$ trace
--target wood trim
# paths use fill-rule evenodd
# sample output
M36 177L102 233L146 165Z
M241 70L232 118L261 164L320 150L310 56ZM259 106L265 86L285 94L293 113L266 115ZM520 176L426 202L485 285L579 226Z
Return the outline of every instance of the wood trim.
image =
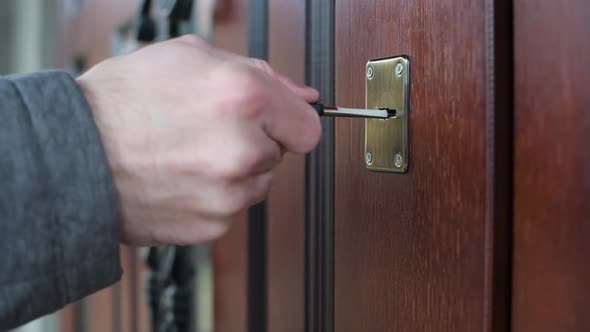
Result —
M122 285L123 279L112 286L111 307L111 313L112 319L111 324L111 332L122 332L123 312L122 313L123 307L123 303L124 299L122 295Z
M248 231L248 257L247 290L247 309L248 331L253 332L262 332L266 331L267 317L267 292L266 269L267 264L266 239L266 203L264 202L250 208L249 212Z
M486 242L485 282L486 297L485 310L488 318L484 322L483 331L510 331L511 301L512 228L513 181L512 177L513 159L513 57L512 0L487 0L486 20L487 56L488 67L487 74L488 103L487 108L487 186Z
M267 283L266 279L267 265L267 248L266 233L267 211L266 202L262 202L250 208L248 218L248 266L247 297L248 331L253 332L265 332L267 329ZM248 35L248 53L250 57L268 60L268 0L250 0L248 10L249 14Z
M334 229L334 119L322 119L323 134L321 144L306 158L306 188L305 249L305 332L333 332L333 286ZM320 91L321 101L328 105L333 105L335 100L334 75L334 2L322 0L307 0L307 25L306 37L307 41L306 60L306 82Z
M213 328L215 332L246 332L248 319L247 306L247 269L248 255L247 251L248 213L242 213L236 222L224 236L213 243L214 307L214 324ZM242 55L247 55L248 51L248 0L231 0L232 9L223 20L215 22L214 37L214 45Z

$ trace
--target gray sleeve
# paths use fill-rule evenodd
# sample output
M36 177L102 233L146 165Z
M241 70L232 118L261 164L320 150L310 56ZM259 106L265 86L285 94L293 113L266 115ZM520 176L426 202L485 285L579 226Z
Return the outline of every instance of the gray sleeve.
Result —
M0 330L8 329L58 309L69 303L116 282L121 276L119 257L116 198L105 154L87 102L75 81L69 74L59 71L49 71L35 74L0 78Z

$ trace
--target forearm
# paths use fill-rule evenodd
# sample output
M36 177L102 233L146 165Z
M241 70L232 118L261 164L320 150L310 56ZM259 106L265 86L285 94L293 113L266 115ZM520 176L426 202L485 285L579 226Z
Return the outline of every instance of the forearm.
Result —
M75 82L68 74L61 72L48 72L31 75L0 78L0 253L0 330L12 327L38 316L55 310L66 304L112 283L120 277L121 272L119 268L116 200L107 162L87 103Z

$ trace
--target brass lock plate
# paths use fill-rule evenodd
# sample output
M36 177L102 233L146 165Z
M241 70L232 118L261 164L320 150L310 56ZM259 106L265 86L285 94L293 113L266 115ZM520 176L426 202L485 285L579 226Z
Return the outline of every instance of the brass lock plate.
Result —
M366 68L366 109L373 109L387 108L396 111L396 116L385 119L365 119L365 164L367 169L374 171L404 173L408 170L409 158L409 121L410 61L405 55L395 57L368 61Z

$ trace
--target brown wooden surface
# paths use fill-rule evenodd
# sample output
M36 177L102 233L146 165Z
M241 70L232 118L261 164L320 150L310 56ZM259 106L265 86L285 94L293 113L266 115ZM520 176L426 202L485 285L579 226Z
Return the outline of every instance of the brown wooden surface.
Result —
M515 0L515 194L513 331L590 331L590 113L590 38L588 34L588 25L590 21L590 2L583 0L561 1Z
M113 287L109 287L98 292L87 298L86 300L87 326L88 332L113 331L113 312L112 308L113 300Z
M246 248L247 230L247 215L245 214L240 218L227 234L215 242L213 249L214 303L214 331L219 332L245 332L247 329L247 312L246 308L247 300L247 252Z
M76 316L75 315L75 306L78 304L70 304L65 307L58 312L59 322L59 331L64 332L76 332L75 323Z
M86 313L88 320L85 325L89 332L109 331L118 332L126 332L145 331L149 330L149 316L144 282L147 271L145 266L139 257L135 262L131 258L132 255L137 255L136 249L125 246L121 246L120 255L121 263L124 273L120 282L85 299L86 303ZM75 318L72 315L72 309L68 308L65 312L63 319L70 320ZM133 280L131 273L132 263L137 271L137 279ZM132 300L132 286L135 290L136 300ZM72 326L73 322L71 321L64 324L67 326ZM134 309L134 304L137 305Z
M364 107L365 64L369 59L404 54L411 58L410 162L408 174L403 175L368 172L364 166L364 121L354 119L338 119L336 124L335 253L335 331L489 331L491 327L492 242L492 188L490 151L489 114L492 95L488 83L488 14L484 1L459 0L379 1L340 0L336 2L336 96L338 105Z
M133 247L121 246L121 264L124 268L124 273L120 283L118 285L119 289L117 293L118 300L120 304L117 306L121 309L119 326L121 332L135 332L148 331L150 326L150 317L145 283L148 270L142 258L139 254L140 249ZM132 272L133 267L135 270L135 277Z
M213 244L214 307L214 332L245 332L247 328L247 237L247 215L245 212L240 219L232 226L227 234ZM247 0L230 0L230 9L226 9L225 14L216 21L214 41L215 45L239 54L248 54L248 42L247 29L248 25Z
M280 166L276 169L272 190L269 196L268 205L267 249L268 311L267 331L302 332L304 320L304 246L304 156L287 154ZM305 2L300 0L269 0L269 61L274 68L284 73L297 82L303 83L305 72Z

